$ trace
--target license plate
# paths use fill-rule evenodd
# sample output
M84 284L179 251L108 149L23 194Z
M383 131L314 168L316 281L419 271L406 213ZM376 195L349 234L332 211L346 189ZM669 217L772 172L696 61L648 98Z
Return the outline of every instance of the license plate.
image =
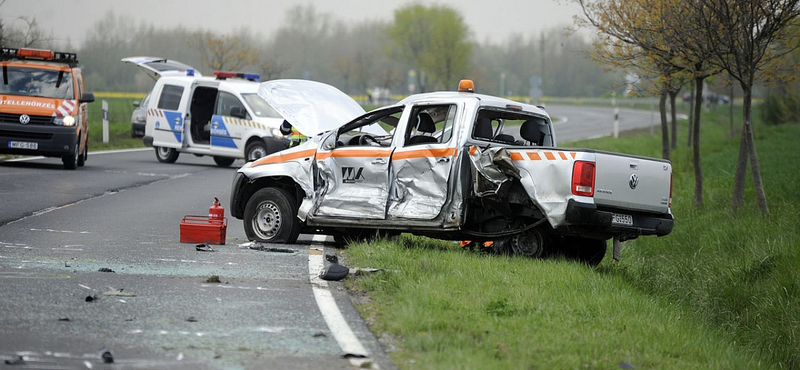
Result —
M38 143L34 142L24 142L14 141L10 141L8 142L8 146L9 148L20 149L26 149L37 150L38 148Z
M633 226L633 219L631 215L621 214L612 214L612 224L616 224L629 226Z

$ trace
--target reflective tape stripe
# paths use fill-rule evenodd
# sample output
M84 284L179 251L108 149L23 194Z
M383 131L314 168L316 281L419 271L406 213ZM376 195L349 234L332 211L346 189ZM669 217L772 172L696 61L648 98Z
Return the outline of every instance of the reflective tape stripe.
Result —
M513 161L520 161L525 160L525 156L527 156L529 160L537 161L544 160L554 161L559 160L574 160L577 156L577 152L555 152L545 151L543 152L510 152L510 156Z
M403 159L407 159L427 157L431 157L435 158L440 157L451 157L456 156L458 152L457 149L453 148L433 149L427 148L425 149L421 149L395 152L395 154L391 157L398 160Z
M296 159L315 156L314 155L316 151L315 149L310 149L301 151L289 153L278 153L267 156L260 159L254 162L254 166L277 163L283 162Z

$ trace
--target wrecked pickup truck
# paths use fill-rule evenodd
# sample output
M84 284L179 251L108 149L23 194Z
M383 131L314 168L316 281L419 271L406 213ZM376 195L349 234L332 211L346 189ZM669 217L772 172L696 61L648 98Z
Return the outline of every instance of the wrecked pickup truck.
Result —
M412 95L393 105L366 112L353 100L332 86L310 81L276 80L262 83L258 93L309 139L306 143L252 162L239 169L233 180L230 209L232 216L243 220L247 237L257 242L294 243L300 233L328 234L340 243L350 237L405 232L447 240L468 240L491 245L491 251L535 257L560 254L594 265L603 260L609 238L614 240L614 258L619 260L620 242L644 235L668 235L674 226L671 212L672 172L670 161L593 150L558 148L550 116L540 107L475 93L469 80L462 81L457 92L440 92Z

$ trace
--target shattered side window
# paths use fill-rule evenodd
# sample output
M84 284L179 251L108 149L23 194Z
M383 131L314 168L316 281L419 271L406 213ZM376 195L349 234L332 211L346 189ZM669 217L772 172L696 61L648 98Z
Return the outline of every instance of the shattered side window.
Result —
M543 117L524 112L511 112L503 110L484 109L479 112L474 124L472 135L472 139L515 145L538 146L545 146L552 145L552 135L550 131L547 119Z
M456 110L456 105L428 105L415 107L412 113L409 124L406 131L405 140L406 146L425 144L447 143L452 137Z

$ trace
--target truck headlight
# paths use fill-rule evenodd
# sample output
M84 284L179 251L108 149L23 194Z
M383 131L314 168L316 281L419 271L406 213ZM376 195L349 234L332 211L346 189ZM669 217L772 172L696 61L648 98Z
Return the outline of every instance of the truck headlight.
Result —
M64 126L70 127L75 125L76 121L75 117L71 116L67 116L63 117L55 117L54 122L55 125Z

